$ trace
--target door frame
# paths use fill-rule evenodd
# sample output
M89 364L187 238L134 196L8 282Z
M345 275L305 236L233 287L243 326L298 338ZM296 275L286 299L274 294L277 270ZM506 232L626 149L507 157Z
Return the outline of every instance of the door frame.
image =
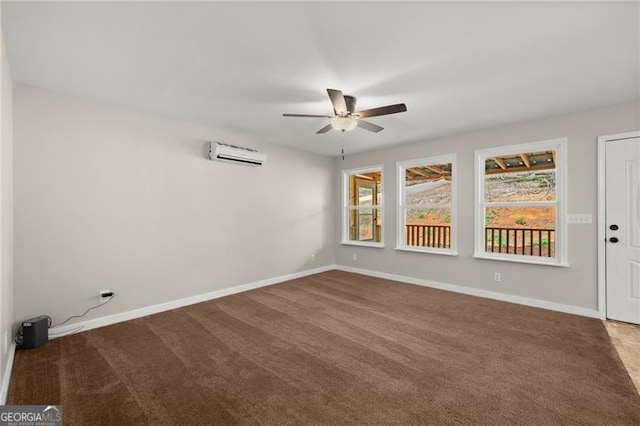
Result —
M598 187L597 191L598 207L597 233L598 243L597 247L598 253L598 312L601 320L607 320L606 303L606 223L605 219L606 207L606 200L605 195L606 187L605 164L605 156L606 150L605 143L608 142L627 139L636 137L640 137L640 131L608 135L598 137L597 155L598 159L598 174L597 179Z
M378 185L379 181L375 180L369 180L358 178L356 175L355 180L355 197L358 197L360 187L371 188L372 190L371 210L372 230L372 238L369 240L360 240L359 228L360 224L360 210L356 211L356 228L358 237L357 241L364 242L372 242L376 244L378 235L377 222L377 213L376 208L378 205L377 201L378 195Z

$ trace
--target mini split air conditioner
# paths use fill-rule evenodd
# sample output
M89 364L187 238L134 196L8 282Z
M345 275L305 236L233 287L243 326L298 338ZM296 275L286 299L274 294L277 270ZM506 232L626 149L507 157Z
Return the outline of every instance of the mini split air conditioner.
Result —
M218 142L209 142L209 155L211 160L221 161L254 166L259 166L263 165L267 158L266 154L260 152L256 150Z

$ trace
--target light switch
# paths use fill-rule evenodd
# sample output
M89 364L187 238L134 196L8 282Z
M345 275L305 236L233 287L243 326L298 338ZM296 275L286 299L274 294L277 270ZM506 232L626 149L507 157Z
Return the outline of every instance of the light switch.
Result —
M567 219L567 223L570 224L591 224L592 222L592 215L590 214L568 214Z

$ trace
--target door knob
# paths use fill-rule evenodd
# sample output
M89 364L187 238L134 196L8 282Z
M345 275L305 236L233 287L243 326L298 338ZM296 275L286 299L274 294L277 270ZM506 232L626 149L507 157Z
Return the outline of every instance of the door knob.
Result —
M615 231L619 229L618 225L612 224L614 225L612 225L608 228L611 228L609 229Z
M612 237L608 240L612 243L616 243L620 240L616 237Z

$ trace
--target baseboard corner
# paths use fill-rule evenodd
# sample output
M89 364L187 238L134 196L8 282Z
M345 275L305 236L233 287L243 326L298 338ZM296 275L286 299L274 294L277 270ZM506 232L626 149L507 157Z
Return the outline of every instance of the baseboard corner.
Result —
M11 342L8 351L7 363L4 369L2 377L2 381L0 385L0 405L5 405L8 397L9 385L11 377L13 366L14 357L15 357L16 346L15 342Z

